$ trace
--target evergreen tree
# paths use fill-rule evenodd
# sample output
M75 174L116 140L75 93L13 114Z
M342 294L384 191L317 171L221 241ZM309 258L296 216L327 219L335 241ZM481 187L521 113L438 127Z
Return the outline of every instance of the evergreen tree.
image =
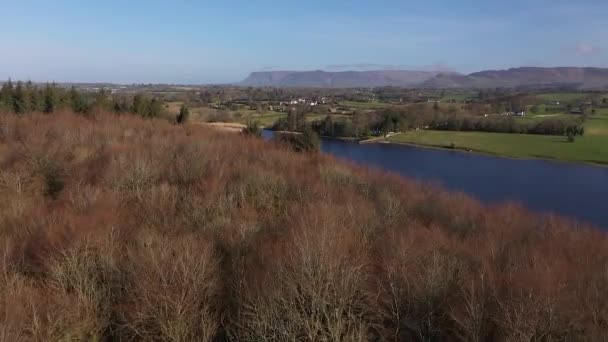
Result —
M331 116L329 115L327 115L324 120L323 123L323 129L322 133L323 135L332 137L335 136L334 128L334 124Z
M57 102L54 85L47 84L45 88L44 95L43 108L43 112L49 114L47 113L52 113L56 110Z
M37 105L35 99L35 94L36 90L31 80L28 80L25 85L24 94L24 110L25 112L29 112L36 111L37 109Z
M176 122L179 124L185 124L187 121L189 117L189 108L184 104L183 104L180 109L180 111L177 117L176 118Z
M39 87L35 86L32 90L30 99L33 112L34 111L42 111L44 106L44 90Z
M147 100L144 96L138 94L134 96L132 105L131 112L135 114L139 114L141 116L145 116L148 107Z
M303 131L307 125L306 119L306 115L303 110L299 110L301 111L298 111L296 121L296 130L299 131Z
M357 111L353 114L353 118L352 122L353 124L354 134L357 136L362 136L369 135L369 130L368 119L365 113L359 112L361 111Z
M51 84L54 90L55 96L55 104L56 102L55 110L64 109L70 109L71 107L71 100L69 92L63 88L58 86L54 81L52 84ZM86 106L86 102L85 100L85 104Z
M87 111L87 106L85 101L82 95L78 92L74 86L72 86L69 92L68 96L70 101L70 105L73 111L77 113L83 113Z
M20 81L19 81L16 86L13 93L12 99L13 105L13 109L14 113L21 114L26 112L25 97L25 95L22 82Z
M115 113L122 113L127 112L129 111L129 107L127 103L126 99L122 98L120 99L114 99L113 102L112 108Z
M287 130L290 131L296 131L297 127L297 114L295 108L290 108L292 109L289 109L286 120L287 120Z
M5 111L13 111L13 104L12 100L13 92L13 85L11 79L9 78L7 82L3 84L2 88L0 90L0 110Z
M155 118L160 116L162 111L162 103L154 97L149 103L148 109L146 115L144 116L151 118Z

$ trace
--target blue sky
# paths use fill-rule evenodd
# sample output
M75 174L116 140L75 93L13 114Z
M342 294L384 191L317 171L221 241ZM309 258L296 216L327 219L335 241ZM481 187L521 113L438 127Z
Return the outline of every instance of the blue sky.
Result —
M0 2L0 79L31 79L37 81L99 81L125 83L220 83L238 81L252 71L273 70L300 70L435 69L447 69L463 72L524 66L593 66L608 67L608 1L518 0L505 1L481 0L443 1L368 0L332 1L309 0L305 1L230 0L220 1L159 1L149 0L61 1L7 0Z

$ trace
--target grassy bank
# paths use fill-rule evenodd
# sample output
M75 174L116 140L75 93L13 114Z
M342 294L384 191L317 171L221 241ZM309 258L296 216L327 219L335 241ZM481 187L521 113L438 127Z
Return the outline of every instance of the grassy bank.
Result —
M574 143L569 143L565 136L558 136L472 132L436 131L425 130L398 134L387 139L392 142L414 144L438 147L448 147L453 144L455 148L464 149L503 156L519 158L536 158L553 159L572 162L583 162L608 164L608 109L600 109L596 115L589 118L585 124L585 136L576 138Z
M99 114L86 118L68 113L16 115L0 115L0 341L58 340L257 341L367 341L602 340L608 338L608 299L604 294L608 284L608 238L605 234L560 218L535 216L515 205L487 207L467 197L383 173L356 168L321 154L296 154L261 139L223 133L194 124L182 126L125 115Z

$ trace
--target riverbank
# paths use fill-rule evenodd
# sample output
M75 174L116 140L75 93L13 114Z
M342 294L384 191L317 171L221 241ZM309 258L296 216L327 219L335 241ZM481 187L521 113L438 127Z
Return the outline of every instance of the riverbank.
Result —
M394 173L432 183L438 183L453 191L462 191L488 203L518 202L538 212L557 213L587 221L608 229L608 216L605 210L605 195L608 190L608 168L597 165L533 159L522 159L425 146L390 143L380 143L360 144L344 143L333 140L322 140L321 152L371 168L379 168Z
M386 139L387 142L392 143L456 150L486 154L496 156L521 159L539 159L599 165L608 165L608 139L602 135L589 135L576 138L575 142L569 143L565 137L557 136L476 132L430 131L421 131L402 133Z
M561 136L480 132L446 131L421 130L402 133L393 136L386 139L388 142L454 150L460 150L497 156L521 159L540 159L598 165L608 165L608 109L597 109L596 115L589 117L585 123L585 135L576 137L574 142L568 142L567 137Z

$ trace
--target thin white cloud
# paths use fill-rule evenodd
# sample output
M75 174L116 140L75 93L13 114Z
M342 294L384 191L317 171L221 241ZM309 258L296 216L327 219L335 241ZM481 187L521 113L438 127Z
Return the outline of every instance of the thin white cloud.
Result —
M600 47L593 45L589 43L579 43L576 47L576 52L580 54L587 55L597 54L602 52L603 51Z
M418 65L392 64L361 63L347 64L340 64L328 65L323 68L324 70L333 71L351 71L374 70L404 70L427 71L433 71L452 72L456 69L441 62L438 62L433 64L427 65Z

